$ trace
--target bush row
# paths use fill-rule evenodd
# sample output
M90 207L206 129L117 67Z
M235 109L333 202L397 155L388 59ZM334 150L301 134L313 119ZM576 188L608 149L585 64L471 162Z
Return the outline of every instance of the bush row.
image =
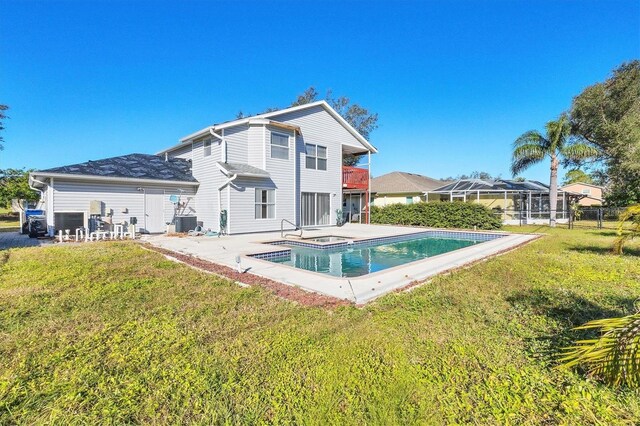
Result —
M419 226L446 228L464 228L471 229L475 227L486 230L499 229L502 225L501 219L485 206L480 204L468 202L436 202L428 203L423 202L414 204L393 204L383 207L371 206L371 223Z

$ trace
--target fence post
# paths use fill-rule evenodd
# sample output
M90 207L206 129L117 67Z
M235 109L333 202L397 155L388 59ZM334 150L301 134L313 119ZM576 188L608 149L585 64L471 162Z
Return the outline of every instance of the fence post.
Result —
M602 229L603 227L603 210L600 206L598 209L598 219L597 226L598 224L598 229Z

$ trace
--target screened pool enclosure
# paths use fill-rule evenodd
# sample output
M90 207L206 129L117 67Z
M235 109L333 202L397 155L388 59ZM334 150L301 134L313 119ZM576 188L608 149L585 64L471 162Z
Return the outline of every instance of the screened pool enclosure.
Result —
M476 202L484 205L493 210L495 214L500 216L505 223L518 222L532 222L549 219L551 209L549 197L549 186L537 181L526 181L500 180L492 181L476 179L459 180L436 189L425 193L429 202L443 201L448 202L460 201L467 202ZM560 221L568 219L569 194L558 189L558 201L555 207L557 219Z

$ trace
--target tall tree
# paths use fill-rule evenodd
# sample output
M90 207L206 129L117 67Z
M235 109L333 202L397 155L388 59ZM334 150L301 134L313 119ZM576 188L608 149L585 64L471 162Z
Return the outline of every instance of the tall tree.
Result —
M39 197L39 193L30 188L28 180L29 172L28 170L20 169L5 169L0 171L0 207L7 208L11 206L11 201L14 199L31 202L38 201Z
M2 104L0 104L0 131L5 129L4 128L3 120L9 117L5 115L4 111L8 110L10 108L6 105ZM0 151L4 149L4 140L2 136L0 134Z
M579 169L571 169L565 173L565 175L562 184L566 185L574 183L579 183L594 184L594 180L591 175Z
M372 131L378 127L378 114L370 112L369 110L356 103L351 102L349 98L344 96L334 97L330 89L326 94L325 99L333 109L337 112L366 139L368 139ZM315 87L310 86L292 102L291 106L303 105L309 103L319 100L319 94ZM360 156L348 155L343 156L343 165L355 165L359 162Z
M291 106L297 106L307 104L318 100L319 94L314 86L310 86L292 102Z
M613 204L626 205L640 202L640 60L635 60L618 66L606 81L589 86L573 100L570 113L573 134L591 144L599 150L604 169L604 174L608 179L608 201Z
M557 175L560 162L578 162L598 155L598 150L589 144L579 141L570 141L571 127L567 116L563 114L556 121L549 121L546 125L546 135L534 130L528 131L516 139L513 144L513 149L511 169L514 176L534 165L541 162L547 158L550 160L550 192L549 196L550 206L550 216L549 225L554 228L556 224L557 194Z

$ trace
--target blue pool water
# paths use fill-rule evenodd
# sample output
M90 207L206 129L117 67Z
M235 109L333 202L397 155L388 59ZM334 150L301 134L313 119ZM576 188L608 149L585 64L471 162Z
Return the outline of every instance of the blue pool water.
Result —
M276 243L290 248L267 254L253 255L255 257L306 270L338 277L357 277L452 251L477 244L489 240L501 237L495 234L480 234L447 232L443 236L433 232L394 238L385 238L356 242L352 244L344 242L327 248L315 248L308 244L285 241Z

